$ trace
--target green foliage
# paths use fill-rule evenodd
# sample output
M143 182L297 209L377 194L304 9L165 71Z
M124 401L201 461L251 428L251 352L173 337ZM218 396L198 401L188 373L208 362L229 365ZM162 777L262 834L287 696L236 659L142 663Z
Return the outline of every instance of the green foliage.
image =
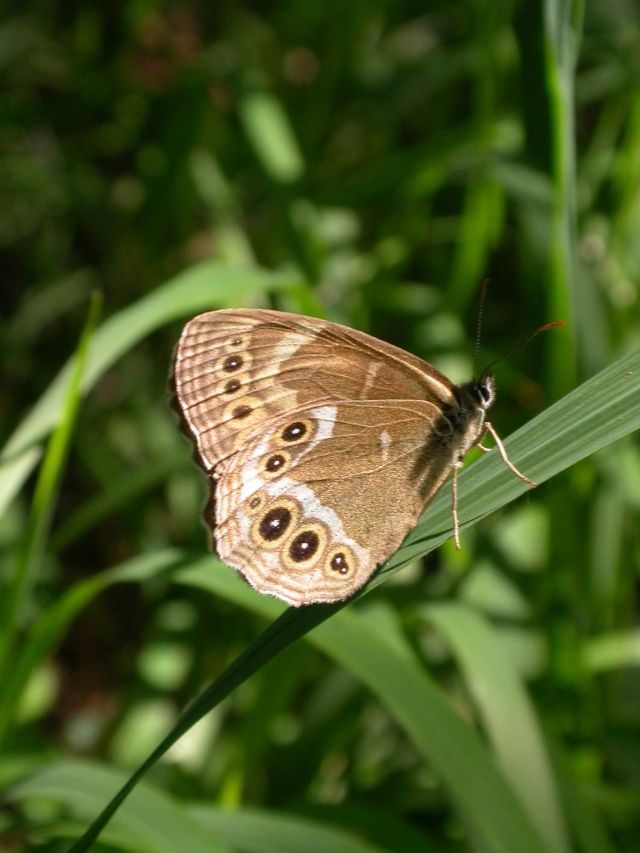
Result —
M640 476L640 320L639 14L633 3L585 4L581 0L433 3L410 3L130 4L18 8L0 26L3 59L0 246L6 282L0 326L4 448L0 456L0 782L8 808L0 813L0 845L32 849L179 850L633 851L640 831L638 615ZM475 461L459 477L463 552L451 547L450 495L444 488L399 550L350 604L293 610L257 594L208 554L200 521L201 483L167 405L167 368L182 321L210 307L270 306L328 317L372 332L432 361L458 381L469 377L478 287L484 277L491 279L481 360L487 363L549 318L568 321L498 366L499 395L491 421L506 440L511 459L542 486L531 491L490 454ZM88 309L94 291L101 292L103 323Z

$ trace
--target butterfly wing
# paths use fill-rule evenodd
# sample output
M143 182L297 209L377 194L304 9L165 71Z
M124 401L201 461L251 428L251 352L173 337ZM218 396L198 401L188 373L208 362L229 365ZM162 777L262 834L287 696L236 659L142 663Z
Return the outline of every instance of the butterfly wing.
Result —
M220 558L240 570L255 588L295 605L343 599L359 588L385 558L395 551L421 511L428 497L436 491L449 469L438 452L424 453L434 438L433 426L438 414L424 401L390 407L378 402L326 403L296 410L273 420L262 434L253 436L227 463L217 486L215 509L215 539Z
M400 349L339 325L276 311L212 311L194 318L186 325L177 348L174 371L175 394L185 429L195 443L197 459L211 478L211 498L205 512L220 558L240 570L255 588L294 604L338 600L350 595L400 543L451 468L450 425L441 413L458 405L455 387L434 368Z

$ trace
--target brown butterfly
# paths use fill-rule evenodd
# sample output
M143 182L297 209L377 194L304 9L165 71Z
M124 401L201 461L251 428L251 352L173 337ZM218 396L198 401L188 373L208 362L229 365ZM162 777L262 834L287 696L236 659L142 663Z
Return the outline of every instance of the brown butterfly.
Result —
M296 605L342 600L357 590L396 549L451 472L454 538L459 548L456 476L467 450L478 445L489 432L509 470L531 486L537 485L513 466L485 413L494 400L494 380L490 373L457 387L428 363L396 347L361 332L319 319L269 310L217 310L198 315L186 324L176 348L172 380L183 428L194 444L196 458L209 479L210 497L204 512L218 557L241 572L257 590Z

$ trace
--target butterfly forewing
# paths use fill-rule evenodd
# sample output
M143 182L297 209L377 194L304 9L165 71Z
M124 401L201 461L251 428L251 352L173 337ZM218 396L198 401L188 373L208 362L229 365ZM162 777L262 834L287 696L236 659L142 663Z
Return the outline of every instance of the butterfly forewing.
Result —
M322 399L349 400L431 399L438 404L455 404L455 390L447 379L420 359L362 333L319 320L270 311L221 311L198 315L186 325L177 348L174 372L175 391L181 412L197 444L203 466L209 470L235 446L242 444L236 438L275 414ZM431 371L425 381L425 367Z

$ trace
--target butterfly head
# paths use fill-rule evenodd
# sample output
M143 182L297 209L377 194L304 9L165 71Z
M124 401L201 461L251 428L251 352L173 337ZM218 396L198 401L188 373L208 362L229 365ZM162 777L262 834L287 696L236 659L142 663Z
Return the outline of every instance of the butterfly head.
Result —
M495 398L495 379L491 373L485 373L478 379L473 379L464 386L465 391L470 395L474 402L481 410L486 411L492 404Z
M495 398L495 381L492 374L485 371L480 376L458 387L458 394L459 404L457 408L447 411L445 416L452 428L452 434L456 439L456 456L459 462L469 449L480 441L485 431L485 419L487 410L492 404Z

